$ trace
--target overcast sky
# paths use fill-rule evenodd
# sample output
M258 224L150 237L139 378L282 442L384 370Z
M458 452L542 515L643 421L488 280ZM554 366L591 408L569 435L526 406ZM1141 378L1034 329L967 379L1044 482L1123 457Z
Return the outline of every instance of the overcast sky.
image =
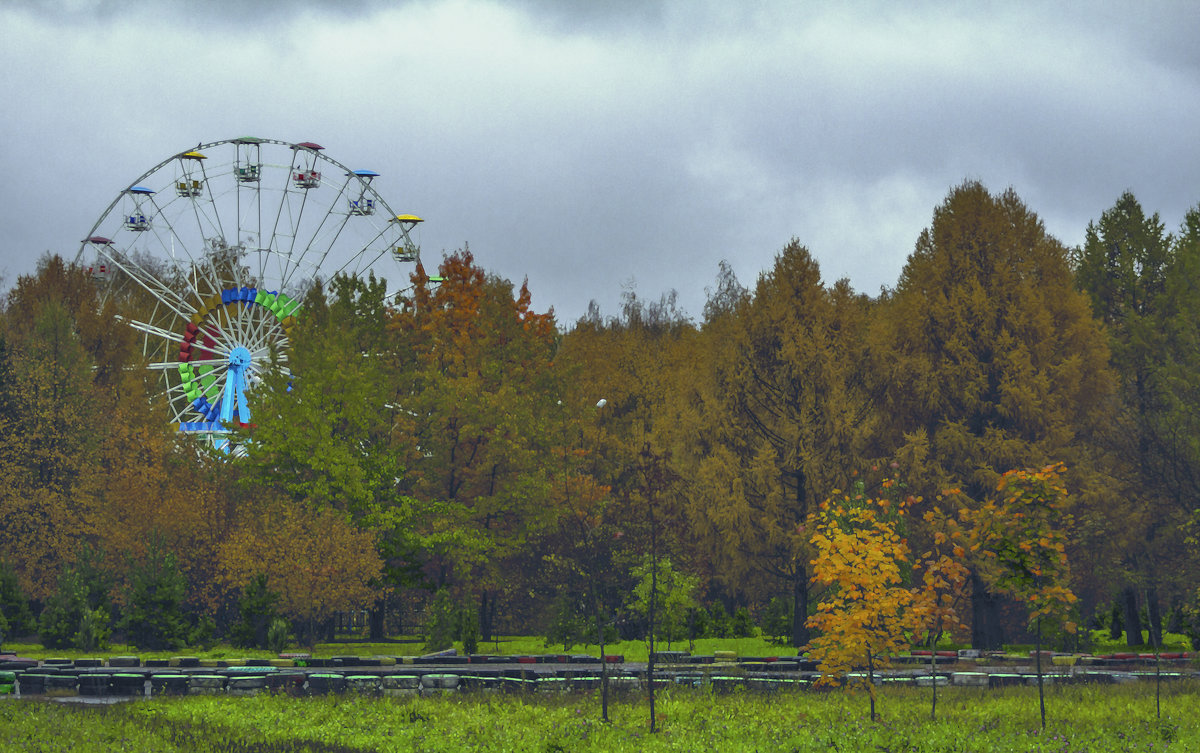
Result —
M445 0L378 2L7 0L0 2L1 267L6 287L48 250L73 258L81 239L121 189L158 162L196 144L247 135L319 143L341 163L382 173L375 186L395 210L424 217L419 236L427 266L468 242L480 265L519 284L527 276L537 309L553 308L570 325L595 298L606 315L616 313L622 290L632 285L643 299L675 288L685 309L698 318L723 258L749 286L793 236L812 249L828 282L843 276L864 293L891 286L936 205L963 179L979 179L996 193L1011 185L1061 241L1078 245L1087 225L1129 188L1173 230L1200 199L1200 44L1200 2L1123 3L745 2L691 0L582 2Z

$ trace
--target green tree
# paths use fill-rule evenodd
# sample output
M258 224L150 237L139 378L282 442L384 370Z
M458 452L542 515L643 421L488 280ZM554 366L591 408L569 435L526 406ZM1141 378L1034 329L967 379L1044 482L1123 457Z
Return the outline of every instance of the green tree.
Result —
M153 541L143 558L130 567L131 576L121 625L129 642L143 650L178 649L186 643L190 626L182 610L186 588L186 584L173 553L164 549L161 542Z
M238 603L238 619L230 630L230 642L235 646L247 648L263 648L267 646L268 630L278 617L277 608L280 596L269 589L267 575L259 572L246 584Z
M79 553L75 562L63 565L58 581L58 589L47 598L39 619L39 633L43 644L48 648L79 648L91 650L105 647L109 636L111 580L103 565L102 554L85 546Z
M687 637L689 611L698 605L695 596L699 583L699 578L677 570L669 557L664 557L658 562L656 608L656 635L667 642L669 650L672 643L680 641ZM652 565L648 555L643 561L632 569L632 575L636 584L631 594L630 608L643 619L648 620L652 582Z
M23 636L35 631L35 626L29 603L21 588L15 572L7 560L0 560L0 615L4 620L4 633L8 636Z
M453 520L443 519L444 505L418 503L409 492L404 448L397 437L399 416L407 417L407 400L397 395L397 345L389 339L385 326L393 313L384 300L385 286L383 281L340 276L331 281L328 295L322 285L315 286L304 299L303 312L294 326L288 369L269 374L258 390L257 426L247 432L246 457L239 467L251 499L282 493L289 502L316 510L335 510L376 539L385 577L373 583L377 609L383 608L385 588L418 584L422 578L420 569L430 555L462 537L453 532ZM382 639L382 613L372 620L373 638Z
M1036 642L1035 663L1039 693L1041 724L1045 729L1045 707L1042 666L1043 620L1050 619L1059 621L1069 633L1077 629L1070 618L1076 598L1070 587L1065 532L1072 524L1070 515L1064 512L1067 493L1060 480L1066 468L1061 465L1051 465L1038 470L1011 471L1002 476L997 487L1000 500L988 503L968 516L973 523L971 533L972 547L983 553L982 573L991 585L1029 608L1029 619L1035 625Z
M1200 260L1200 216L1191 211L1177 240L1167 233L1157 214L1147 216L1133 194L1127 191L1094 223L1089 223L1084 244L1075 257L1077 286L1090 298L1097 317L1104 322L1118 380L1119 410L1105 439L1116 473L1117 504L1122 508L1098 543L1108 543L1107 555L1120 566L1103 568L1111 579L1125 582L1121 596L1129 646L1141 644L1138 592L1144 592L1152 642L1160 645L1162 631L1158 592L1164 578L1177 592L1184 584L1170 583L1183 549L1179 533L1200 491L1200 453L1195 437L1200 435L1200 379L1197 375L1196 324L1200 315L1200 293L1194 283Z

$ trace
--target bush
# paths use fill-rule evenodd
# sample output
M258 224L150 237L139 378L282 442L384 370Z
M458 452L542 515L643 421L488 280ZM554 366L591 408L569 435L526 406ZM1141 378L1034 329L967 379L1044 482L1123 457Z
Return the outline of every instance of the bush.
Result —
M111 577L103 566L103 555L98 551L84 545L75 564L64 567L59 577L58 590L48 598L39 619L38 627L42 644L48 648L79 648L81 639L99 649L105 645L109 634L110 597ZM89 614L86 630L84 624L85 614L95 611L101 614Z
M762 626L765 634L769 636L776 642L783 643L790 640L792 633L793 603L792 598L774 597L770 601L764 614Z
M75 636L74 645L85 651L95 651L107 648L110 634L109 619L108 613L102 608L84 610L81 618L79 628Z
M731 623L730 631L733 637L738 638L743 638L754 637L755 633L755 625L747 608L743 606L737 609Z
M545 637L547 646L561 644L564 651L569 651L574 645L586 642L585 637L588 633L588 627L586 618L581 616L581 610L577 600L567 593L562 593L552 603L550 620Z
M281 654L288 644L290 628L289 623L283 617L276 617L271 623L267 631L266 640L266 648L274 654Z
M730 637L731 629L731 620L722 602L716 601L710 607L710 636L716 638L726 638Z
M237 647L246 648L266 648L268 644L268 630L278 616L276 606L280 597L269 589L267 575L259 573L244 588L238 606L239 618L230 631L230 642Z
M164 550L158 542L152 542L143 560L131 566L131 578L127 610L121 623L131 644L142 650L178 649L184 645L189 634L188 621L181 610L187 586L173 553Z
M436 594L428 610L427 615L425 652L432 653L452 648L460 627L461 618L446 589L440 589Z
M204 615L197 620L195 625L189 634L187 642L189 646L197 647L207 651L211 649L218 643L216 623L210 615Z
M1119 640L1124 633L1123 615L1123 611L1120 604L1115 600L1110 610L1109 625L1109 638L1112 640Z
M28 601L21 589L15 572L7 561L0 559L0 620L4 621L0 630L10 636L23 636L34 632L36 628Z
M459 639L463 643L464 653L469 654L477 653L480 636L479 613L468 605L460 609L460 620Z

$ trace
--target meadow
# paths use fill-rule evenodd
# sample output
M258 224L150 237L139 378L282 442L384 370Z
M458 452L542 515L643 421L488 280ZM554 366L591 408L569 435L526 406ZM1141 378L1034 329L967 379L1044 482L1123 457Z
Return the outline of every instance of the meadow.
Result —
M937 719L931 721L928 689L888 688L879 692L880 721L869 722L865 694L838 691L765 694L678 689L658 694L658 733L648 733L648 705L641 695L616 698L610 706L611 723L602 723L596 694L514 695L464 694L403 699L332 696L301 698L282 696L168 698L89 707L44 700L0 700L0 750L61 751L173 751L361 753L368 751L718 751L736 753L755 751L1057 751L1200 751L1200 682L1188 680L1165 685L1161 720L1156 718L1153 688L1150 684L1052 687L1047 698L1049 717L1045 732L1039 729L1036 690L1026 687L990 690L948 688L940 690Z

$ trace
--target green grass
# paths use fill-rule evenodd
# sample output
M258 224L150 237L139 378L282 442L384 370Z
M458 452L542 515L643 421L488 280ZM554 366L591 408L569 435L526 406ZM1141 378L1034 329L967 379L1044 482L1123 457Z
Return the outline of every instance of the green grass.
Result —
M530 696L464 695L443 698L371 699L352 697L297 698L262 696L246 698L196 697L134 702L86 709L39 701L0 701L0 750L63 751L209 751L358 753L368 751L729 751L921 751L1200 751L1200 684L1190 681L1169 684L1165 690L1162 722L1155 719L1153 693L1143 686L1057 687L1048 692L1048 728L1039 730L1036 694L1032 688L986 691L950 687L940 692L938 721L929 721L928 690L892 688L879 691L880 722L869 722L864 694L798 692L771 696L748 693L717 695L704 691L661 692L658 713L661 732L650 735L645 699L629 697L612 703L612 724L601 724L595 695Z

